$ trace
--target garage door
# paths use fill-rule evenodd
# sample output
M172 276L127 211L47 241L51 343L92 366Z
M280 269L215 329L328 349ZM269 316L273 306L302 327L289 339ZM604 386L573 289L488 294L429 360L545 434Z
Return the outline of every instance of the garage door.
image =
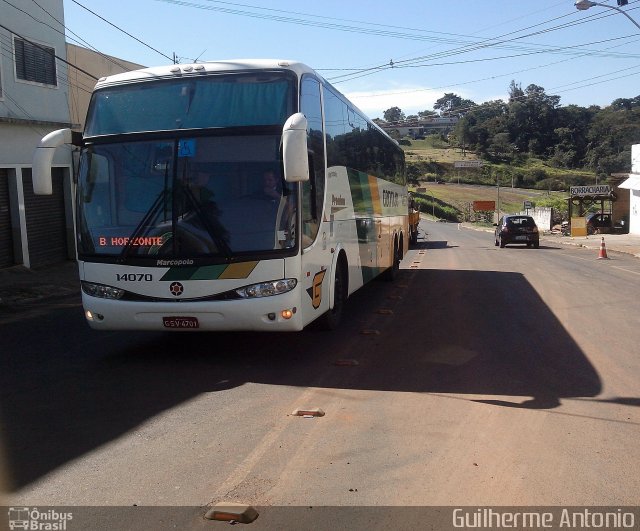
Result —
M11 218L9 202L8 170L0 168L0 267L8 267L14 265L14 259L12 235L11 222Z
M66 229L63 184L63 168L53 168L52 173L53 195L35 195L33 191L31 169L23 169L23 178L24 196L30 266L34 268L53 263L61 262L68 259L66 236Z

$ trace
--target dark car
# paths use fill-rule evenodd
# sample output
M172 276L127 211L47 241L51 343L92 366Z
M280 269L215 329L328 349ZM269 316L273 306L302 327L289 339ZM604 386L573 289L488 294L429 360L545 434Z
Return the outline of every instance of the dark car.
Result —
M538 228L534 220L531 216L521 215L508 215L502 217L496 226L495 233L495 245L503 248L508 244L525 244L529 247L539 248L539 233Z
M587 232L589 235L593 234L606 233L611 232L612 224L612 219L610 214L606 213L602 213L590 213L585 216L586 223L587 227Z

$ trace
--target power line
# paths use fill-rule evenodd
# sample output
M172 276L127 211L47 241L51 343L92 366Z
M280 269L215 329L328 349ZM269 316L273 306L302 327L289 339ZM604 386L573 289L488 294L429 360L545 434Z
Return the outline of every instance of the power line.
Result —
M59 56L53 52L48 48L34 42L22 36L4 25L0 24L0 28L1 28L15 35L26 42L36 47L67 65L83 73L93 79L97 81L99 79L88 72L71 63Z
M502 35L472 43L465 43L459 48L407 60L387 63L353 71L348 74L328 78L334 83L347 81L395 68L423 66L435 66L502 59L542 53L561 53L576 54L572 47L546 47L542 50L523 47L515 47L508 43L528 37L559 30L600 18L604 18L604 15L594 15L585 19L555 26L509 39L503 38L570 16L576 16L574 12L524 28L506 33ZM446 39L441 36L470 37L442 32L431 32L398 26L375 24L358 21L293 12L238 3L208 0L209 5L182 0L155 0L176 5L280 22L318 27L329 29L417 40L430 40L443 43L459 44L460 40ZM500 47L527 51L529 52L507 56L455 62L420 65L420 61L437 59L484 49L490 47ZM393 31L364 28L346 24L345 23L355 22L372 26L437 34L438 38L415 35ZM588 54L594 56L634 58L639 56L629 54L588 50ZM287 16L291 14L317 19L335 21L340 23L331 23ZM267 13L258 13L237 9L238 7L260 10ZM210 5L212 3L223 4L232 8ZM585 55L585 50L581 49L579 55ZM317 69L321 71L334 69Z
M402 61L398 61L394 63L393 67L398 68L406 64L416 63L420 61L436 59L469 52L474 51L492 46L495 40L514 33L517 33L525 30L517 30L492 39L481 42L474 48L469 47L456 49ZM382 64L377 67L365 69L329 79L334 83L347 81L389 69L391 67L386 64ZM553 31L592 21L584 18L582 21L569 23L564 25L554 27L544 31L544 32ZM504 43L539 34L543 32L535 32L505 41L497 41ZM583 49L581 55L597 55L599 51ZM608 14L591 17L593 20L615 15L607 13ZM587 43L579 46L583 47L593 43ZM630 35L622 38L628 38L633 37L636 35ZM556 49L566 49L571 47L562 47ZM552 21L563 17L557 17L550 20ZM341 81L335 81L342 78L348 78ZM634 57L626 54L621 56ZM541 24L536 24L533 28Z
M148 44L111 22L106 19L80 3L76 0L70 0L74 3L108 24L150 49L173 62L173 58L165 54Z
M31 1L48 15L52 19L77 39L69 39L86 46L108 61L124 70L128 69L126 66L116 60L116 59L101 52L96 48L65 25L62 21L58 20L55 16L42 6L35 0ZM37 21L48 26L66 37L65 33L45 23L34 18ZM10 3L6 0L2 0L8 3ZM27 15L32 16L28 12Z

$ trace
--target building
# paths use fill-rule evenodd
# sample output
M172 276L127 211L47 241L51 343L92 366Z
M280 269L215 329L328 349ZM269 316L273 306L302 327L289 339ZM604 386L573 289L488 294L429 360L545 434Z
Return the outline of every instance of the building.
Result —
M41 0L37 3L20 3L19 8L8 2L0 2L0 38L2 45L0 56L0 268L21 265L32 268L75 258L73 155L71 145L56 150L52 170L53 192L52 196L37 196L33 193L31 171L33 153L42 138L53 130L70 127L81 131L95 81L100 77L138 68L142 66L65 43L63 0Z
M640 144L636 144L632 146L631 167L631 172L626 180L617 186L623 188L630 190L629 203L629 233L632 234L640 235Z
M68 104L68 73L64 33L40 22L46 17L64 21L63 0L47 0L40 3L47 12L34 3L20 4L20 9L7 2L0 2L0 37L2 44L0 59L0 267L22 264L33 267L74 257L73 214L71 195L72 156L70 148L58 150L54 159L53 180L53 194L49 196L35 196L32 189L31 164L34 149L44 135L53 130L71 126Z
M144 66L68 43L66 46L67 60L78 68L69 70L69 104L70 118L74 125L74 129L83 130L91 95L96 79L127 71L144 68ZM84 72L92 75L93 77L87 76Z

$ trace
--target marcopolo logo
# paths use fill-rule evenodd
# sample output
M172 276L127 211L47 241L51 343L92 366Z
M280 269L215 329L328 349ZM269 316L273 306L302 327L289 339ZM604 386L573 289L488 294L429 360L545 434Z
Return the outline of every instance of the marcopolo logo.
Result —
M38 508L20 507L9 507L8 511L9 529L12 530L19 529L39 531L63 531L68 529L67 523L73 519L72 513L68 512L60 512L54 509L40 510Z

